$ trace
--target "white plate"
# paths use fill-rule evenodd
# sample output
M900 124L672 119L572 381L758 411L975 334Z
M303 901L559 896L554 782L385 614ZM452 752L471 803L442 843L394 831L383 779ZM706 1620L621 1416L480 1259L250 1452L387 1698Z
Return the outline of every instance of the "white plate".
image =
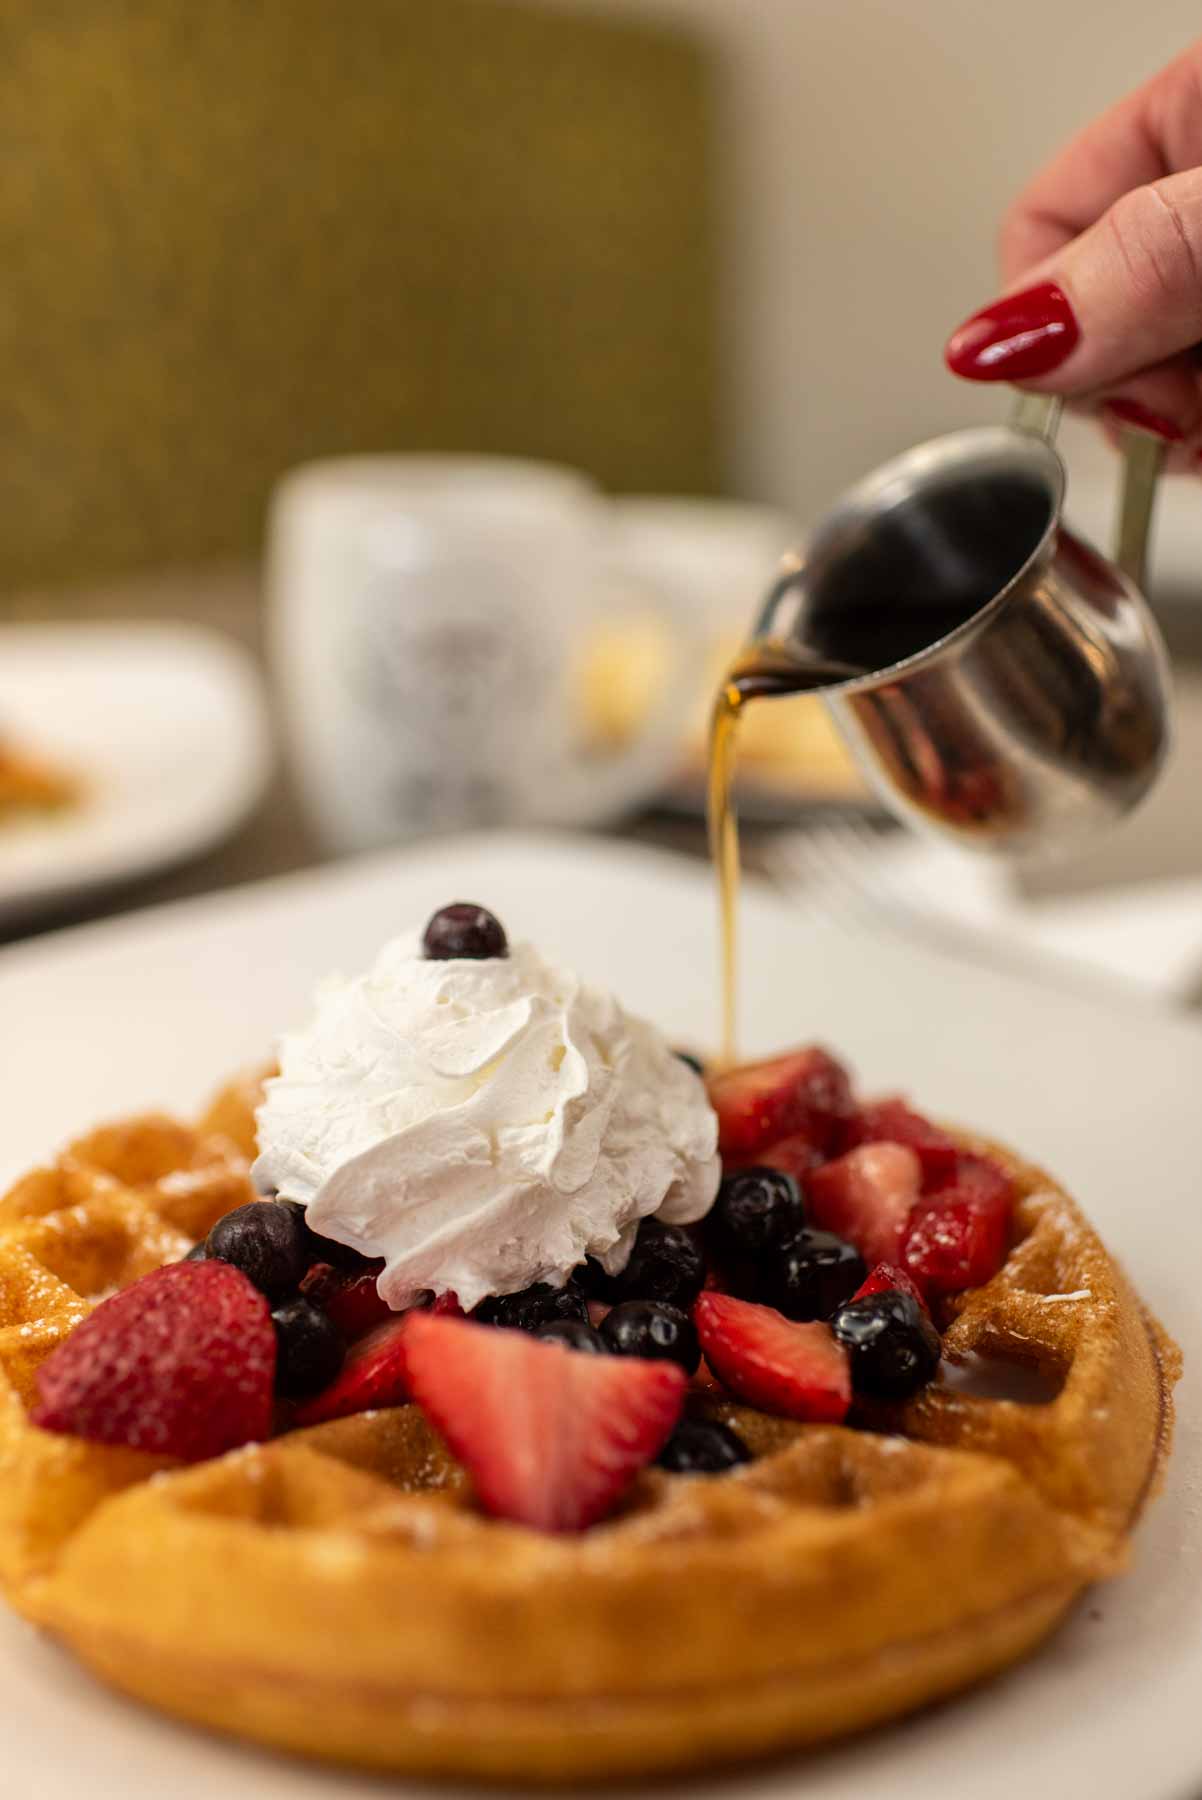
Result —
M0 922L9 922L93 889L177 863L212 846L238 824L261 794L270 769L269 739L260 684L246 653L223 637L192 627L121 624L0 627L0 731L82 777L86 789L80 805L43 820L20 821L0 827Z
M745 906L747 1050L764 1050L815 1035L843 1048L869 1086L905 1084L930 1109L978 1124L1054 1167L1078 1194L1187 1353L1177 1445L1165 1489L1140 1532L1129 1574L1092 1594L1044 1650L1014 1672L929 1713L831 1752L721 1779L688 1781L688 1795L910 1800L1012 1800L1015 1794L1071 1800L1183 1800L1202 1789L1198 1696L1202 1689L1202 1217L1197 1195L1202 1158L1202 1031L1156 1010L1032 987L1011 975L941 961L921 949L830 925L801 927L784 902L756 891ZM649 852L563 839L468 839L76 931L0 953L0 1174L15 1172L94 1119L155 1104L191 1108L232 1068L262 1056L274 1032L303 1016L312 981L332 966L362 964L384 935L464 895L494 906L513 935L528 935L616 989L682 1043L705 1043L715 1032L715 917L707 873ZM0 1618L0 1728L7 1794L44 1800L303 1800L380 1794L381 1784L261 1755L172 1725L95 1687L62 1654L4 1614ZM398 1781L383 1792L429 1792Z

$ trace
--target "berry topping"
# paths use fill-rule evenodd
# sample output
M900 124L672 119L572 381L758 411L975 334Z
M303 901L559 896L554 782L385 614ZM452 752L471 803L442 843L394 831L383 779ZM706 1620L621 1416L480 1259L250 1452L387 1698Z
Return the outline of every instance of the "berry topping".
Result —
M513 1329L532 1331L557 1319L572 1319L587 1322L587 1305L583 1295L572 1281L563 1287L556 1289L541 1283L517 1292L488 1299L482 1302L473 1315L478 1322Z
M889 1097L863 1106L849 1128L849 1146L884 1141L903 1144L913 1149L920 1159L924 1184L931 1184L946 1177L955 1166L957 1151L953 1138L909 1107L901 1097Z
M853 1301L883 1292L896 1291L909 1295L925 1307L924 1296L909 1274L899 1266L882 1262L875 1265L857 1291L851 1297Z
M817 1148L805 1134L796 1134L766 1147L758 1156L761 1164L789 1175L801 1185L812 1170L821 1165L826 1159L823 1152Z
M697 1369L700 1359L700 1347L695 1326L686 1313L667 1303L637 1300L621 1303L608 1313L600 1328L600 1334L607 1350L615 1355L675 1361L690 1375Z
M766 1411L804 1421L837 1423L845 1417L851 1401L851 1382L847 1354L824 1323L795 1323L773 1309L709 1291L698 1299L693 1313L706 1363L735 1396Z
M957 1198L972 1199L989 1208L1003 1210L1008 1214L1013 1195L1013 1184L1007 1172L991 1158L969 1153L959 1153L941 1178L927 1180L924 1184L924 1194L949 1194L955 1189Z
M247 1202L224 1216L211 1228L206 1243L208 1257L232 1264L271 1300L278 1300L296 1291L312 1259L303 1209L273 1199Z
M679 1417L688 1382L675 1364L605 1356L581 1356L526 1333L484 1330L469 1321L455 1321L420 1312L409 1315L402 1342L409 1384L417 1403L469 1473L482 1508L499 1517L545 1531L581 1530L607 1514L640 1468L657 1456Z
M402 1331L409 1314L396 1314L348 1348L340 1373L325 1387L298 1409L294 1421L299 1426L309 1426L371 1409L397 1406L407 1399L401 1343Z
M472 959L479 960L505 957L508 953L506 934L498 920L484 908L471 903L453 903L435 913L427 925L423 938L423 948L426 958L432 960Z
M772 1167L753 1165L730 1174L723 1180L710 1216L715 1234L724 1248L739 1254L759 1256L771 1247L780 1246L795 1237L805 1224L804 1209L797 1183L791 1176Z
M801 1133L819 1150L828 1153L836 1147L845 1124L855 1114L848 1073L822 1048L808 1047L769 1061L743 1065L708 1078L709 1099L719 1118L721 1154L730 1163L757 1161L764 1147Z
M705 1265L701 1251L689 1233L677 1226L665 1224L654 1218L646 1218L640 1223L632 1252L625 1268L612 1280L609 1297L616 1299L639 1299L660 1301L687 1309L701 1290L705 1275Z
M729 1427L715 1420L685 1418L679 1423L657 1458L659 1466L673 1473L696 1475L717 1474L751 1460L749 1450L741 1438Z
M853 1243L869 1265L879 1261L900 1262L901 1250L912 1206L919 1196L921 1173L919 1158L913 1149L893 1143L872 1143L858 1148L812 1172L806 1183L806 1196L813 1222Z
M197 1262L206 1260L208 1255L206 1244L203 1240L193 1246L181 1260L185 1262Z
M682 1049L675 1049L674 1055L689 1067L700 1077L705 1078L705 1067L703 1061L695 1055Z
M865 1275L865 1261L851 1244L831 1233L819 1230L804 1230L762 1266L758 1297L794 1320L824 1319L853 1294Z
M324 1312L305 1298L297 1297L276 1308L272 1314L277 1343L276 1391L287 1398L299 1399L314 1393L331 1383L343 1367L346 1343L337 1327Z
M539 1339L557 1343L568 1349L593 1354L606 1354L608 1348L600 1332L591 1325L575 1319L559 1319L539 1327L535 1334Z
M267 1302L243 1274L222 1261L172 1263L151 1273L97 1305L40 1367L35 1378L39 1396L30 1414L36 1426L97 1442L198 1461L270 1435L276 1344Z
M323 1263L310 1268L301 1285L302 1295L321 1308L347 1341L354 1341L392 1316L392 1310L379 1294L376 1273L357 1275L341 1272Z
M925 1295L952 1293L984 1284L1000 1270L1006 1254L1009 1204L990 1204L954 1188L920 1201L913 1210L902 1253L904 1267Z
M923 1306L911 1294L890 1290L847 1302L833 1316L830 1329L849 1354L853 1387L858 1392L886 1399L903 1399L931 1380L939 1364L940 1338Z

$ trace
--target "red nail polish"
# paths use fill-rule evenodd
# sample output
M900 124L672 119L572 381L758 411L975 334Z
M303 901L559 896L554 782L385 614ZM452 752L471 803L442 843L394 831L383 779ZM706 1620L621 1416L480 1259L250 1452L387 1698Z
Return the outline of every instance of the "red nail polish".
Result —
M998 300L969 318L951 337L945 349L945 361L952 372L969 380L1018 382L1044 376L1064 363L1079 340L1080 332L1068 298L1055 283L1045 282Z
M1135 400L1119 397L1105 403L1105 411L1123 424L1136 427L1175 444L1183 441L1184 433L1170 420L1154 412Z

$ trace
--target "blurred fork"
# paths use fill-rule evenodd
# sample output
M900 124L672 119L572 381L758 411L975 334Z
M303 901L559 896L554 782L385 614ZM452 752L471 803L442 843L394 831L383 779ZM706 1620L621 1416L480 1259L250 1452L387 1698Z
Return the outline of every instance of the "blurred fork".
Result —
M819 917L853 931L885 930L945 955L1075 988L1132 990L1127 982L1109 981L1085 965L998 938L986 927L936 911L907 891L904 875L889 852L904 840L896 825L886 817L840 808L762 848L758 861L763 874L790 900L810 907Z

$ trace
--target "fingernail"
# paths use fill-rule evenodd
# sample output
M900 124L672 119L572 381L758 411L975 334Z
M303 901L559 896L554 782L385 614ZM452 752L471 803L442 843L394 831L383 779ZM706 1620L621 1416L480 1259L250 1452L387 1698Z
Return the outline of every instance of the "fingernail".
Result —
M1175 444L1183 441L1184 432L1170 420L1154 412L1135 400L1120 397L1106 402L1104 410L1122 424L1135 427Z
M1064 363L1080 339L1079 327L1067 297L1055 283L1045 282L998 300L970 317L951 337L944 351L946 364L953 373L970 380L1015 382L1044 376Z

